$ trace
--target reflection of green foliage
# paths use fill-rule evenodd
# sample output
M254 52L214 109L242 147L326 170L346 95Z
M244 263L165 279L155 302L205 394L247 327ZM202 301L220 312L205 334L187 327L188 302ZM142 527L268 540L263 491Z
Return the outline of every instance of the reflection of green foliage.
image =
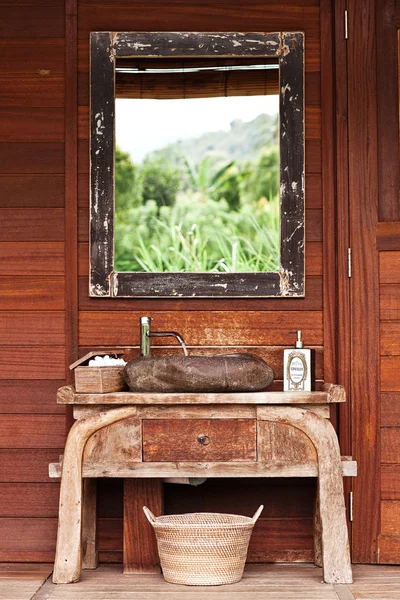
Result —
M117 145L116 150L115 158L116 204L116 209L117 213L125 211L133 205L137 205L140 198L140 193L138 175L138 168L132 161L129 153L122 151Z
M172 206L175 202L177 193L180 186L180 172L172 165L161 159L147 157L144 162L141 170L142 190L142 195L143 203L153 199L158 207L165 206Z
M262 203L258 206L244 206L240 212L235 211L231 212L226 202L209 200L205 203L196 201L196 196L181 195L173 207L162 207L159 211L155 202L151 201L130 211L130 223L118 224L117 231L116 258L116 269L123 271L174 272L213 271L237 272L272 271L277 270L279 255L279 212L276 202Z
M256 201L262 198L268 199L277 195L279 188L279 156L277 147L266 147L260 152L260 156L251 176L248 179L246 183L246 190L252 200Z
M234 161L224 162L224 164L215 166L213 160L213 156L209 154L205 156L197 167L194 167L189 160L184 159L184 163L186 167L189 178L189 182L193 190L201 193L204 202L209 198L216 200L224 199L231 210L238 210L240 205L240 181L243 175L239 173Z
M176 155L172 164L168 155L161 150L147 157L141 167L136 166L127 154L117 149L116 162L116 232L115 255L116 269L120 271L173 272L237 272L276 271L279 263L279 157L277 146L266 146L261 149L254 163L239 164L220 153L211 153L203 157L197 165L192 165L188 158Z

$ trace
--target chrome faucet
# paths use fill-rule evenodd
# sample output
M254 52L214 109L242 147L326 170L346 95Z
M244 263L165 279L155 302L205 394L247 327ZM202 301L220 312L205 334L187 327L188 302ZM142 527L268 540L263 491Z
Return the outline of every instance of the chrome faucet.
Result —
M146 316L140 318L140 350L141 356L150 356L151 352L150 337L175 337L178 341L183 351L185 356L188 356L188 352L184 341L182 337L178 333L174 332L151 332L151 324L152 318Z

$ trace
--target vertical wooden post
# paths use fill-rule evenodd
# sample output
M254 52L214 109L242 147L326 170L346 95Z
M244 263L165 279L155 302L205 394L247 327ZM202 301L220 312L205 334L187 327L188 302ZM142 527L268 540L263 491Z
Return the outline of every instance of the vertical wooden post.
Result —
M124 560L124 574L145 573L156 573L160 571L157 547L154 533L151 526L143 513L143 506L148 506L153 513L157 516L163 512L163 496L162 481L158 479L125 479L124 484L124 548L123 552Z
M83 483L82 523L82 569L96 569L98 565L97 530L97 480L93 478L84 478Z
M378 219L378 147L376 85L376 11L381 9L380 3L373 0L349 0L348 82L350 236L353 266L351 281L351 330L352 432L353 454L359 466L358 476L354 482L353 561L363 563L378 563L378 538L380 526L380 408L379 301L379 274L378 253L376 247L376 230Z

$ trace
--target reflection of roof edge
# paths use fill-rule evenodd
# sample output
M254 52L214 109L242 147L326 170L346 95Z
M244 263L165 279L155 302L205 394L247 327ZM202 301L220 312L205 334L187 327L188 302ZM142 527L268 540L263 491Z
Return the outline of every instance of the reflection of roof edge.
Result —
M279 69L279 65L275 62L270 64L252 65L226 65L207 67L192 67L170 68L162 69L164 68L149 68L121 67L117 66L115 71L122 73L131 74L151 74L174 73L194 73L204 71L219 72L230 71L265 70Z

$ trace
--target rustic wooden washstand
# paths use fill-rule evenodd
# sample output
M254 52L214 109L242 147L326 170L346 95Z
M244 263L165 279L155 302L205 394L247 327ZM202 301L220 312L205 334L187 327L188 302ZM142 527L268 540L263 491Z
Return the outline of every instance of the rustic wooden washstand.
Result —
M212 477L318 477L318 482L314 524L315 563L323 568L324 582L329 583L350 583L352 578L342 476L356 476L356 463L348 457L341 457L336 433L329 419L329 404L346 401L342 386L327 384L318 392L178 393L158 394L124 392L104 393L77 393L72 385L59 389L57 403L74 405L75 422L69 433L62 462L62 469L57 547L53 579L54 583L71 583L79 580L83 561L84 568L95 568L97 564L95 533L96 510L95 499L89 485L83 496L83 480L88 483L97 477L147 478ZM59 463L50 466L51 476L60 476Z

